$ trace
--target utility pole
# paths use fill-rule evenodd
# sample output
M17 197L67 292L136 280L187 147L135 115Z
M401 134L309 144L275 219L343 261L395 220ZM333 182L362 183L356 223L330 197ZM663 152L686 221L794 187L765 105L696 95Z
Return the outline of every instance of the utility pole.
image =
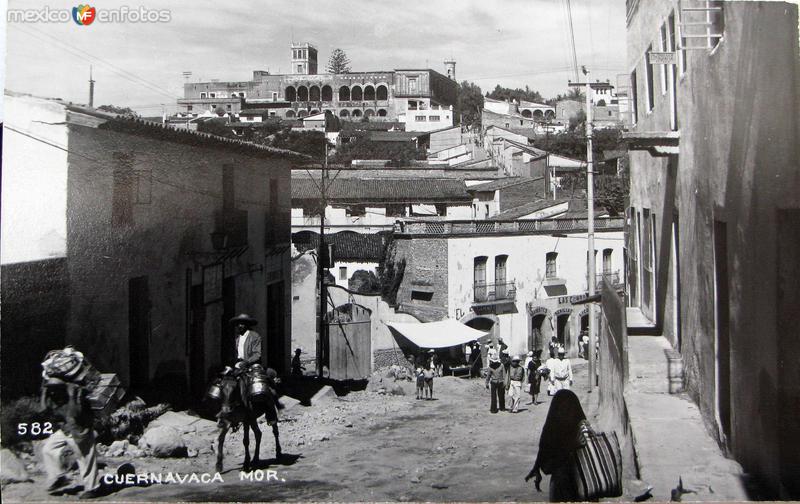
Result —
M602 83L598 81L590 84L588 77L585 83L569 82L570 87L585 86L586 112L587 162L587 197L588 237L587 257L588 273L588 295L590 299L595 295L596 287L594 232L594 203L592 139L593 131L593 116L591 94L592 89L608 89L612 87L608 82ZM595 385L596 373L595 350L597 342L597 331L595 313L595 302L588 302L589 314L589 349L589 392L593 391ZM586 77L589 72L583 66L583 72Z
M325 275L326 267L329 257L325 242L325 214L327 206L327 199L326 195L327 185L328 152L327 139L324 139L325 143L325 159L321 171L320 190L321 194L320 201L320 220L319 247L317 259L318 266L317 270L318 276L317 280L319 293L318 303L318 325L317 358L317 370L319 378L323 378L323 354L326 347L325 343L326 327L324 318L326 314L327 300L327 291L325 283Z
M89 107L93 109L94 97L94 89L95 81L93 80L92 71L92 67L90 64L90 69L89 90Z

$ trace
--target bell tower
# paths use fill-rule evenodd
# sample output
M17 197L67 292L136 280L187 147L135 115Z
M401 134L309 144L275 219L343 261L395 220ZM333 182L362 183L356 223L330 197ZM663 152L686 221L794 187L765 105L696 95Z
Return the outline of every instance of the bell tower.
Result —
M312 45L308 43L291 43L291 74L297 74L312 75L317 74L318 67L317 56L317 49Z
M456 61L452 57L449 59L444 61L446 72L447 77L455 81L456 77L455 71Z

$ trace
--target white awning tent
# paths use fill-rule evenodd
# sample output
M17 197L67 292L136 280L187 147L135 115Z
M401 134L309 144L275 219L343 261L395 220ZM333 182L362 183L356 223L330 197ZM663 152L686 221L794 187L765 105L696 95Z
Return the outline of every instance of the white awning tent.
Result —
M474 329L453 319L446 319L441 321L422 323L392 322L385 322L395 336L399 334L421 348L444 348L463 344L485 337L488 333Z

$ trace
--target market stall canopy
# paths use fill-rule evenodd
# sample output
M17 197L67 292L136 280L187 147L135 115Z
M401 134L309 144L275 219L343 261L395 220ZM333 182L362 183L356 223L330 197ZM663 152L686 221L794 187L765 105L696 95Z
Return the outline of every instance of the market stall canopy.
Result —
M485 337L488 333L474 329L453 319L446 319L441 321L422 323L386 322L386 324L395 335L399 334L421 348L444 348L463 344Z

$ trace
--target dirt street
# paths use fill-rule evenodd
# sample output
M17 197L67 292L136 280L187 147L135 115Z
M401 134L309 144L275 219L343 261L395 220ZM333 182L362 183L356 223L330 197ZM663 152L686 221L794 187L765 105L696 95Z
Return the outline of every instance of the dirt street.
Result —
M547 500L547 476L543 482L541 493L523 479L534 462L539 435L551 399L545 395L539 395L541 405L526 405L530 396L524 396L522 411L516 414L505 412L489 414L489 394L482 381L445 377L435 379L435 401L416 400L413 383L403 384L406 395L378 394L374 382L368 391L352 393L344 397L328 396L311 407L296 406L284 413L280 426L284 460L264 460L254 478L262 481L241 480L240 472L243 455L240 431L232 435L226 446L225 468L221 476L224 482L155 484L147 487L128 487L107 495L103 500L146 501L182 500L187 501L256 501L279 500L384 501L486 501ZM214 473L214 455L206 452L190 459L138 459L106 458L107 471L113 471L124 462L133 462L137 472ZM8 501L52 500L43 490L43 474L37 474L36 483L6 486L3 497ZM585 406L587 374L585 361L577 361L575 365L575 389ZM270 429L263 425L262 459L274 457L274 444ZM390 389L394 380L384 378L384 382ZM69 500L76 497L59 497L54 500Z

